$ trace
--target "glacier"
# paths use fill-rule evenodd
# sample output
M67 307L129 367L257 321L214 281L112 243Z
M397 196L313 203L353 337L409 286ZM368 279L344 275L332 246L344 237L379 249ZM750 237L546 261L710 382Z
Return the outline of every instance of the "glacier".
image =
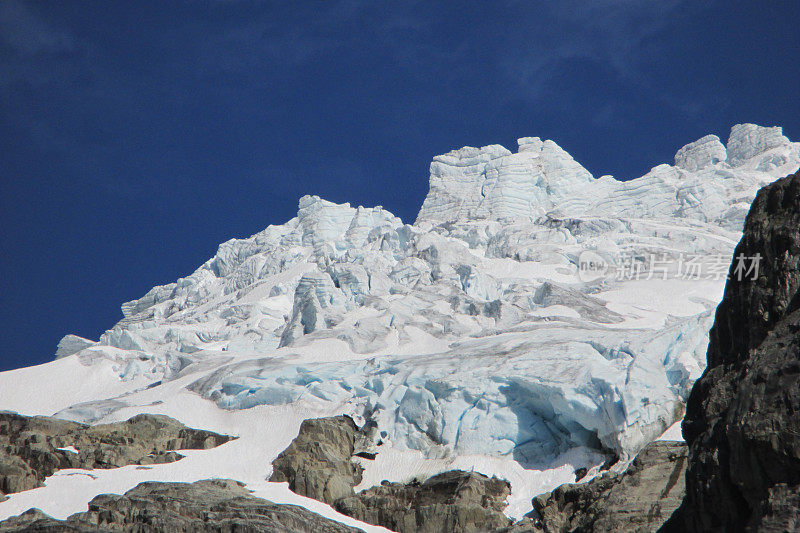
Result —
M520 490L523 472L599 467L609 456L629 458L679 420L690 388L703 371L709 330L746 212L758 189L800 167L800 144L788 140L779 129L741 123L733 127L725 144L712 134L679 148L672 164L658 165L642 177L626 181L594 176L553 141L522 137L515 153L501 146L465 147L434 158L430 167L430 190L413 225L404 222L382 207L353 207L306 195L299 200L297 217L251 236L222 243L214 256L192 273L122 305L123 318L95 342L69 334L58 346L56 364L75 364L104 377L103 391L87 398L66 392L41 406L43 413L89 423L118 419L136 410L156 410L177 391L213 404L220 414L257 410L260 422L291 438L297 427L270 420L270 413L340 413L377 425L372 448L384 456L416 457L395 474L406 477L471 456L506 473L518 501L553 487L554 480ZM36 410L4 391L12 373L0 373L0 408ZM687 279L680 271L691 257L710 274ZM604 266L597 275L588 276L580 269L587 252ZM377 479L376 462L366 466L365 479ZM526 503L510 510L521 514Z

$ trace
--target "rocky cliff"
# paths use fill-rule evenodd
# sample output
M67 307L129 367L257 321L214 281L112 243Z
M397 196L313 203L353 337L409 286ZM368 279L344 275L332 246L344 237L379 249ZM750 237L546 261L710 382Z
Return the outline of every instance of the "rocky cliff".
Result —
M287 481L291 490L299 494L332 504L341 498L353 495L353 487L361 481L362 467L351 461L359 429L349 416L338 416L326 418L305 420L302 424L298 435L287 449L282 452L273 462L273 472L269 481L280 482Z
M657 530L679 506L684 496L684 477L687 449L683 442L661 441L650 444L639 453L623 474L609 472L588 482L563 485L552 492L534 498L533 518L517 525L508 532L513 533L533 532L560 533L579 531L616 532L648 532Z
M341 513L366 523L378 525L403 533L462 533L494 530L509 525L510 521L503 513L510 490L509 482L478 473L455 470L437 474L421 483L417 480L407 483L391 483L385 480L381 485L367 489L356 494L353 489L361 480L362 467L353 461L358 444L364 442L369 432L369 427L359 428L349 416L337 416L303 421L297 438L273 462L271 481L287 481L294 492L331 504ZM374 459L375 454L363 452L357 456Z
M687 492L684 503L668 526L674 531L794 531L800 527L800 173L796 173L763 188L758 194L746 219L743 237L736 248L728 282L711 331L708 353L708 367L691 392L682 431L690 449L686 481ZM739 258L760 257L758 272L737 271Z
M249 532L284 533L289 531L299 533L357 533L361 530L327 519L296 505L277 504L252 496L240 482L224 479L198 481L192 484L152 482L143 483L121 495L107 494L98 496L91 501L87 512L74 514L64 521L53 519L35 508L0 523L0 532L124 532Z
M488 477L479 473L454 470L435 475L421 483L413 482L407 484L386 482L379 486L370 488L350 497L339 500L336 504L337 510L364 522L379 525L401 533L466 533L492 531L509 525L510 521L503 513L506 504L505 499L510 493L510 483L495 477Z
M183 458L174 450L185 449L206 449L215 447L229 441L232 437L187 427L173 419L162 415L138 415L124 422L92 426L49 417L31 417L9 412L0 412L0 502L7 494L35 488L42 485L46 477L63 468L106 469L132 464L142 465L172 462Z

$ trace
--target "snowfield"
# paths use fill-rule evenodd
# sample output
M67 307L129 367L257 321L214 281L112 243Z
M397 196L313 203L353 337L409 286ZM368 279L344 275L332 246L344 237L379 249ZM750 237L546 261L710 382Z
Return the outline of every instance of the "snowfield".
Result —
M192 481L212 477L234 478L273 502L299 504L325 516L371 531L384 530L346 518L326 505L291 493L285 483L270 483L271 461L293 440L303 419L341 414L376 423L375 460L358 459L366 469L360 490L387 480L402 482L456 468L501 476L513 485L507 514L517 519L531 509L530 497L575 480L575 469L586 467L593 473L613 454L627 461L644 445L660 437L680 438L679 420L691 386L704 370L708 333L747 209L759 188L800 167L800 143L791 143L778 128L735 125L726 144L709 135L678 150L674 165L660 165L641 178L625 181L593 176L554 142L523 137L516 153L497 145L457 150L433 159L430 191L413 226L383 209L334 204L313 196L301 197L297 217L245 239L231 239L195 272L122 305L124 318L94 342L69 335L59 345L55 362L0 374L0 409L94 423L120 421L142 412L170 415L189 426L240 437L213 450L183 452L187 457L176 463L98 471L58 471L42 488L11 495L0 507L0 520L35 506L60 519L83 509L100 492L124 492L144 480ZM602 263L602 271L582 271L587 251Z

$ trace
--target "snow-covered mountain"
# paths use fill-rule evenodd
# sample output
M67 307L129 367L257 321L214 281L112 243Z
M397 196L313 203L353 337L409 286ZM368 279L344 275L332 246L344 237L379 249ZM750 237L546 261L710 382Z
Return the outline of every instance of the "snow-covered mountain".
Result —
M384 480L401 481L454 468L472 469L508 479L513 486L508 513L517 518L529 510L532 496L574 479L574 470L585 467L595 472L613 454L628 458L680 420L689 390L704 368L708 333L746 212L758 189L800 167L800 145L783 136L780 128L734 125L726 144L712 134L678 149L673 165L661 164L636 180L594 177L553 141L523 137L515 154L500 145L462 148L434 158L430 168L430 191L413 225L380 208L350 207L307 195L300 199L297 216L283 225L271 226L251 237L224 242L215 255L194 272L122 305L123 319L94 342L70 335L61 340L54 363L0 374L0 408L94 423L123 420L139 412L164 413L195 427L239 435L239 439L168 470L103 472L100 485L85 480L67 503L51 501L58 481L0 502L0 519L35 505L59 518L80 510L97 491L124 490L155 476L193 480L215 475L239 479L274 500L293 501L284 485L266 482L274 458L296 434L302 418L343 413L378 425L372 445L377 458L364 461L363 489Z

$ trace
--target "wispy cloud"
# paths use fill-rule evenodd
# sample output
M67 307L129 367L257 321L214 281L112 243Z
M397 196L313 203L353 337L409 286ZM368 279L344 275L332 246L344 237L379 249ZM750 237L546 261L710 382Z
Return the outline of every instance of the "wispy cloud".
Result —
M441 61L454 71L460 68L456 60L469 52L466 43L454 46L442 47L432 43L430 37L436 33L436 21L424 16L424 2L408 2L400 6L376 3L365 0L337 0L310 5L295 3L286 7L265 9L260 15L247 20L235 19L219 26L214 34L208 36L201 48L201 62L213 69L217 68L229 72L244 72L268 62L278 65L299 66L346 48L381 50L389 54L396 65L414 71L420 62Z
M33 5L16 0L2 0L0 4L0 89L12 87L21 88L47 85L65 74L62 70L65 66L57 61L66 55L73 54L81 47L68 31L50 24L37 13ZM49 68L44 68L42 63L50 61Z
M663 94L661 90L648 79L647 70L664 50L663 46L674 46L674 41L660 37L683 18L693 16L703 8L681 0L667 0L656 2L643 2L632 0L600 0L593 2L565 0L557 3L549 3L543 13L535 14L519 24L530 24L531 36L523 40L518 33L510 35L510 39L529 43L529 48L516 49L515 53L499 60L502 74L520 89L515 97L536 103L548 88L550 81L559 69L582 60L590 62L616 78L618 82L649 93L663 103L682 113L696 113L703 105L699 103L690 107ZM602 112L607 115L610 111L606 109Z
M45 22L32 11L29 6L17 0L5 0L0 3L0 41L6 47L15 53L23 54L28 56L43 53L50 53L74 49L74 40L70 34L64 30L52 27Z
M326 52L337 48L341 43L333 31L339 26L343 26L360 12L364 0L341 0L312 5L289 4L290 9L271 8L263 10L260 15L247 19L237 18L220 21L214 32L201 43L199 51L200 61L208 67L228 72L246 72L256 66L263 66L265 61L281 65L300 65Z

